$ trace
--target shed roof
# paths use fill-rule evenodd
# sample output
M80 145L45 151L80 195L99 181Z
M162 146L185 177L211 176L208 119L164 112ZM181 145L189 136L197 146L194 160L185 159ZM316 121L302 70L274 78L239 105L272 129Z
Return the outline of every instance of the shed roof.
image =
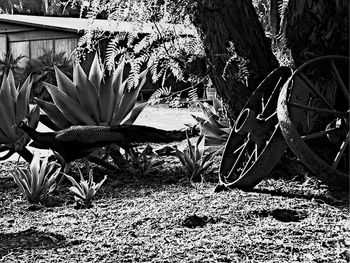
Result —
M85 29L87 29L89 25L89 19L80 18L62 17L37 16L23 15L16 15L0 14L0 22L27 26L32 27L36 27L48 29L79 33L83 33ZM131 31L135 28L135 24L131 22L120 22L104 20L100 19L97 19L92 21L92 28L99 30L111 32L127 32ZM166 24L162 24L162 29L169 29L176 30L179 34L194 35L194 29L183 26L185 25ZM145 23L139 33L151 33L156 31L154 24L150 23Z

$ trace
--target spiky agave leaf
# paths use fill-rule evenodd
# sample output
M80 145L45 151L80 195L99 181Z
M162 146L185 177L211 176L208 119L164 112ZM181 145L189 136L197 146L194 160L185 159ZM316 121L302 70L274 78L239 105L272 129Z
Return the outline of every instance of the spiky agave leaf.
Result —
M97 124L95 122L87 112L78 101L76 101L63 92L57 89L55 86L48 83L44 83L44 84L51 96L55 104L59 109L68 121L69 120L73 125L82 124L80 123L91 125Z
M47 102L37 98L33 98L34 102L50 117L51 121L55 123L59 128L63 129L72 125L70 121L66 119L66 118L60 110L56 105L50 102Z
M140 73L140 79L139 83L137 87L131 90L124 93L120 104L118 108L116 106L114 116L111 122L111 125L117 125L121 123L124 119L130 112L135 105L139 92L143 86L146 80L146 76L148 71L148 69L147 69Z
M78 99L76 90L76 86L60 69L55 66L54 65L55 74L57 82L57 86L59 90L60 90L66 94L70 97L77 101Z
M100 114L98 97L99 95L99 84L97 89L94 85L89 79L86 75L80 64L77 64L74 68L77 72L76 74L77 78L77 82L76 89L78 97L78 99L81 105L89 116L94 120L96 124L100 122ZM95 68L91 68L91 72L93 69Z
M101 86L100 93L99 101L101 113L101 121L104 123L110 124L115 113L115 110L118 109L124 93L125 85L126 87L126 82L123 82L123 72L125 63L123 60L118 66L116 70L103 82Z
M16 123L22 120L27 116L28 116L29 110L29 102L30 92L32 85L33 81L32 83L30 76L28 76L22 86L19 90L17 96L16 103L15 101L16 108L15 119Z
M4 78L1 85L0 90L0 126L1 128L6 134L10 140L14 140L16 137L15 133L12 127L15 123L15 100L16 98L11 91L10 82L9 84L8 78Z
M97 53L95 53L94 59L91 66L89 74L89 79L93 85L94 85L98 92L100 90L101 80L102 82L103 76L103 71L100 66Z

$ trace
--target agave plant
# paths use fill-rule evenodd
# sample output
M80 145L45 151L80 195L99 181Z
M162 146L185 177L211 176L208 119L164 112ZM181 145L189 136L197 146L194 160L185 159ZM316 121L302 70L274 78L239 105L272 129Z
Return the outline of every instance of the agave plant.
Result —
M25 147L29 141L28 136L23 131L13 128L15 124L24 119L28 119L28 125L33 128L37 126L39 119L39 107L35 107L30 110L29 101L30 90L32 86L32 82L29 76L20 88L16 88L13 74L11 70L9 70L9 74L3 79L0 90L0 152L9 151L10 152L0 159L5 159L11 156L14 152L18 152L21 155L28 161L30 161L32 156L28 152Z
M191 181L199 181L200 178L202 178L202 174L213 164L213 158L216 154L216 150L205 155L204 152L205 150L204 137L202 134L197 140L196 144L192 145L188 137L187 138L187 147L184 151L180 151L176 148L176 154L182 164L185 166L187 175L190 177Z
M53 191L56 187L56 179L60 172L61 167L58 163L54 161L50 163L47 155L42 161L40 158L39 153L35 153L31 162L29 169L19 169L18 167L17 172L11 171L13 177L16 183L27 200L31 203L37 203L41 201L46 195Z
M124 62L120 64L117 68L108 78L104 79L103 74L97 55L96 54L87 77L80 64L74 65L73 76L73 82L55 66L57 83L57 87L48 83L44 83L54 102L52 103L38 99L34 99L39 106L58 127L62 129L74 125L107 125L132 124L147 104L143 103L135 107L137 97L139 92L146 80L147 69L140 74L140 80L138 84L134 89L127 90L127 79L123 82L123 76ZM128 119L125 118L132 112Z
M140 152L136 151L132 150L134 151L125 152L125 156L126 162L130 161L129 162L130 171L134 174L138 173L143 176L145 176L154 173L159 172L161 166L164 162L163 160L159 161L151 161L149 157L147 155L148 150L149 152L149 147L147 147Z
M88 175L89 173L89 177L88 181L85 180L80 170L81 169L78 169L80 176L80 182L78 183L73 177L66 174L65 175L73 185L69 188L70 190L73 194L76 200L79 201L77 200L83 201L84 205L86 208L90 208L92 206L92 202L94 197L99 189L105 181L107 179L107 175L105 175L103 180L96 184L93 179L93 175L92 170L89 170Z
M212 107L207 104L199 103L198 104L201 108L206 118L206 119L196 116L192 115L199 124L200 129L205 136L205 144L208 146L219 146L224 144L228 138L231 129L228 121L226 117L224 116L222 103L216 98L213 98L213 105Z

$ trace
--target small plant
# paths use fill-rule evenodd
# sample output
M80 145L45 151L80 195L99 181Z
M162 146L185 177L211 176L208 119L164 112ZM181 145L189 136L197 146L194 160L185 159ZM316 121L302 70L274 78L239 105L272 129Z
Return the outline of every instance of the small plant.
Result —
M85 180L80 170L81 169L78 169L80 176L80 182L78 183L73 177L66 174L65 175L73 185L69 189L73 194L77 202L78 201L82 201L84 206L84 207L88 208L92 207L92 203L93 199L96 194L96 193L105 181L107 179L107 175L105 175L103 180L96 184L93 180L93 174L92 170L89 170L88 175L89 173L89 177L88 181Z
M192 115L199 124L200 130L204 134L205 138L205 142L206 146L219 146L224 144L227 140L231 129L227 118L223 112L223 107L221 102L217 98L213 98L213 107L202 103L198 103L204 114L206 119L201 118L197 116Z
M133 151L129 153L126 153L126 158L130 159L129 160L129 169L134 173L139 173L143 176L151 174L159 171L160 170L160 166L164 163L164 161L160 161L152 162L148 156L147 158L147 151L149 151L150 150L146 147L142 152Z
M189 176L191 181L199 181L202 179L202 175L213 163L213 158L217 152L214 151L207 154L204 154L205 151L204 138L202 134L197 140L196 145L192 145L188 137L187 138L187 148L183 152L176 149L176 154L180 161L185 166L187 175Z
M31 203L39 203L45 196L53 191L56 187L56 179L60 172L61 166L55 161L49 163L48 156L41 160L38 153L34 154L32 162L30 164L29 169L22 169L18 168L16 172L11 171L13 177L16 183L27 200Z

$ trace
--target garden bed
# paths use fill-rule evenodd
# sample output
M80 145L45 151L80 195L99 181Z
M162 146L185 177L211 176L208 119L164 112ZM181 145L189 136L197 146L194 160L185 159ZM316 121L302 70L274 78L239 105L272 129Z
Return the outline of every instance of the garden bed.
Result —
M216 163L205 176L206 182L193 184L182 173L182 166L175 156L162 157L165 162L158 173L149 175L109 172L107 180L98 193L93 207L89 209L77 209L73 198L68 191L68 184L64 184L58 191L53 194L45 206L30 206L23 198L8 172L18 165L26 165L12 161L0 163L0 262L348 262L350 258L349 250L350 244L349 205L348 193L337 189L331 189L308 177L300 181L291 179L298 174L286 175L287 171L277 171L273 177L262 182L253 190L249 192L234 190L228 192L214 193L216 183L219 158ZM165 117L173 123L182 124L169 115L172 111L182 122L187 111L181 109L173 110L155 106L152 111L169 114ZM96 181L100 181L107 171L94 167ZM146 112L140 116L140 121L159 120ZM161 157L153 157L157 160Z

